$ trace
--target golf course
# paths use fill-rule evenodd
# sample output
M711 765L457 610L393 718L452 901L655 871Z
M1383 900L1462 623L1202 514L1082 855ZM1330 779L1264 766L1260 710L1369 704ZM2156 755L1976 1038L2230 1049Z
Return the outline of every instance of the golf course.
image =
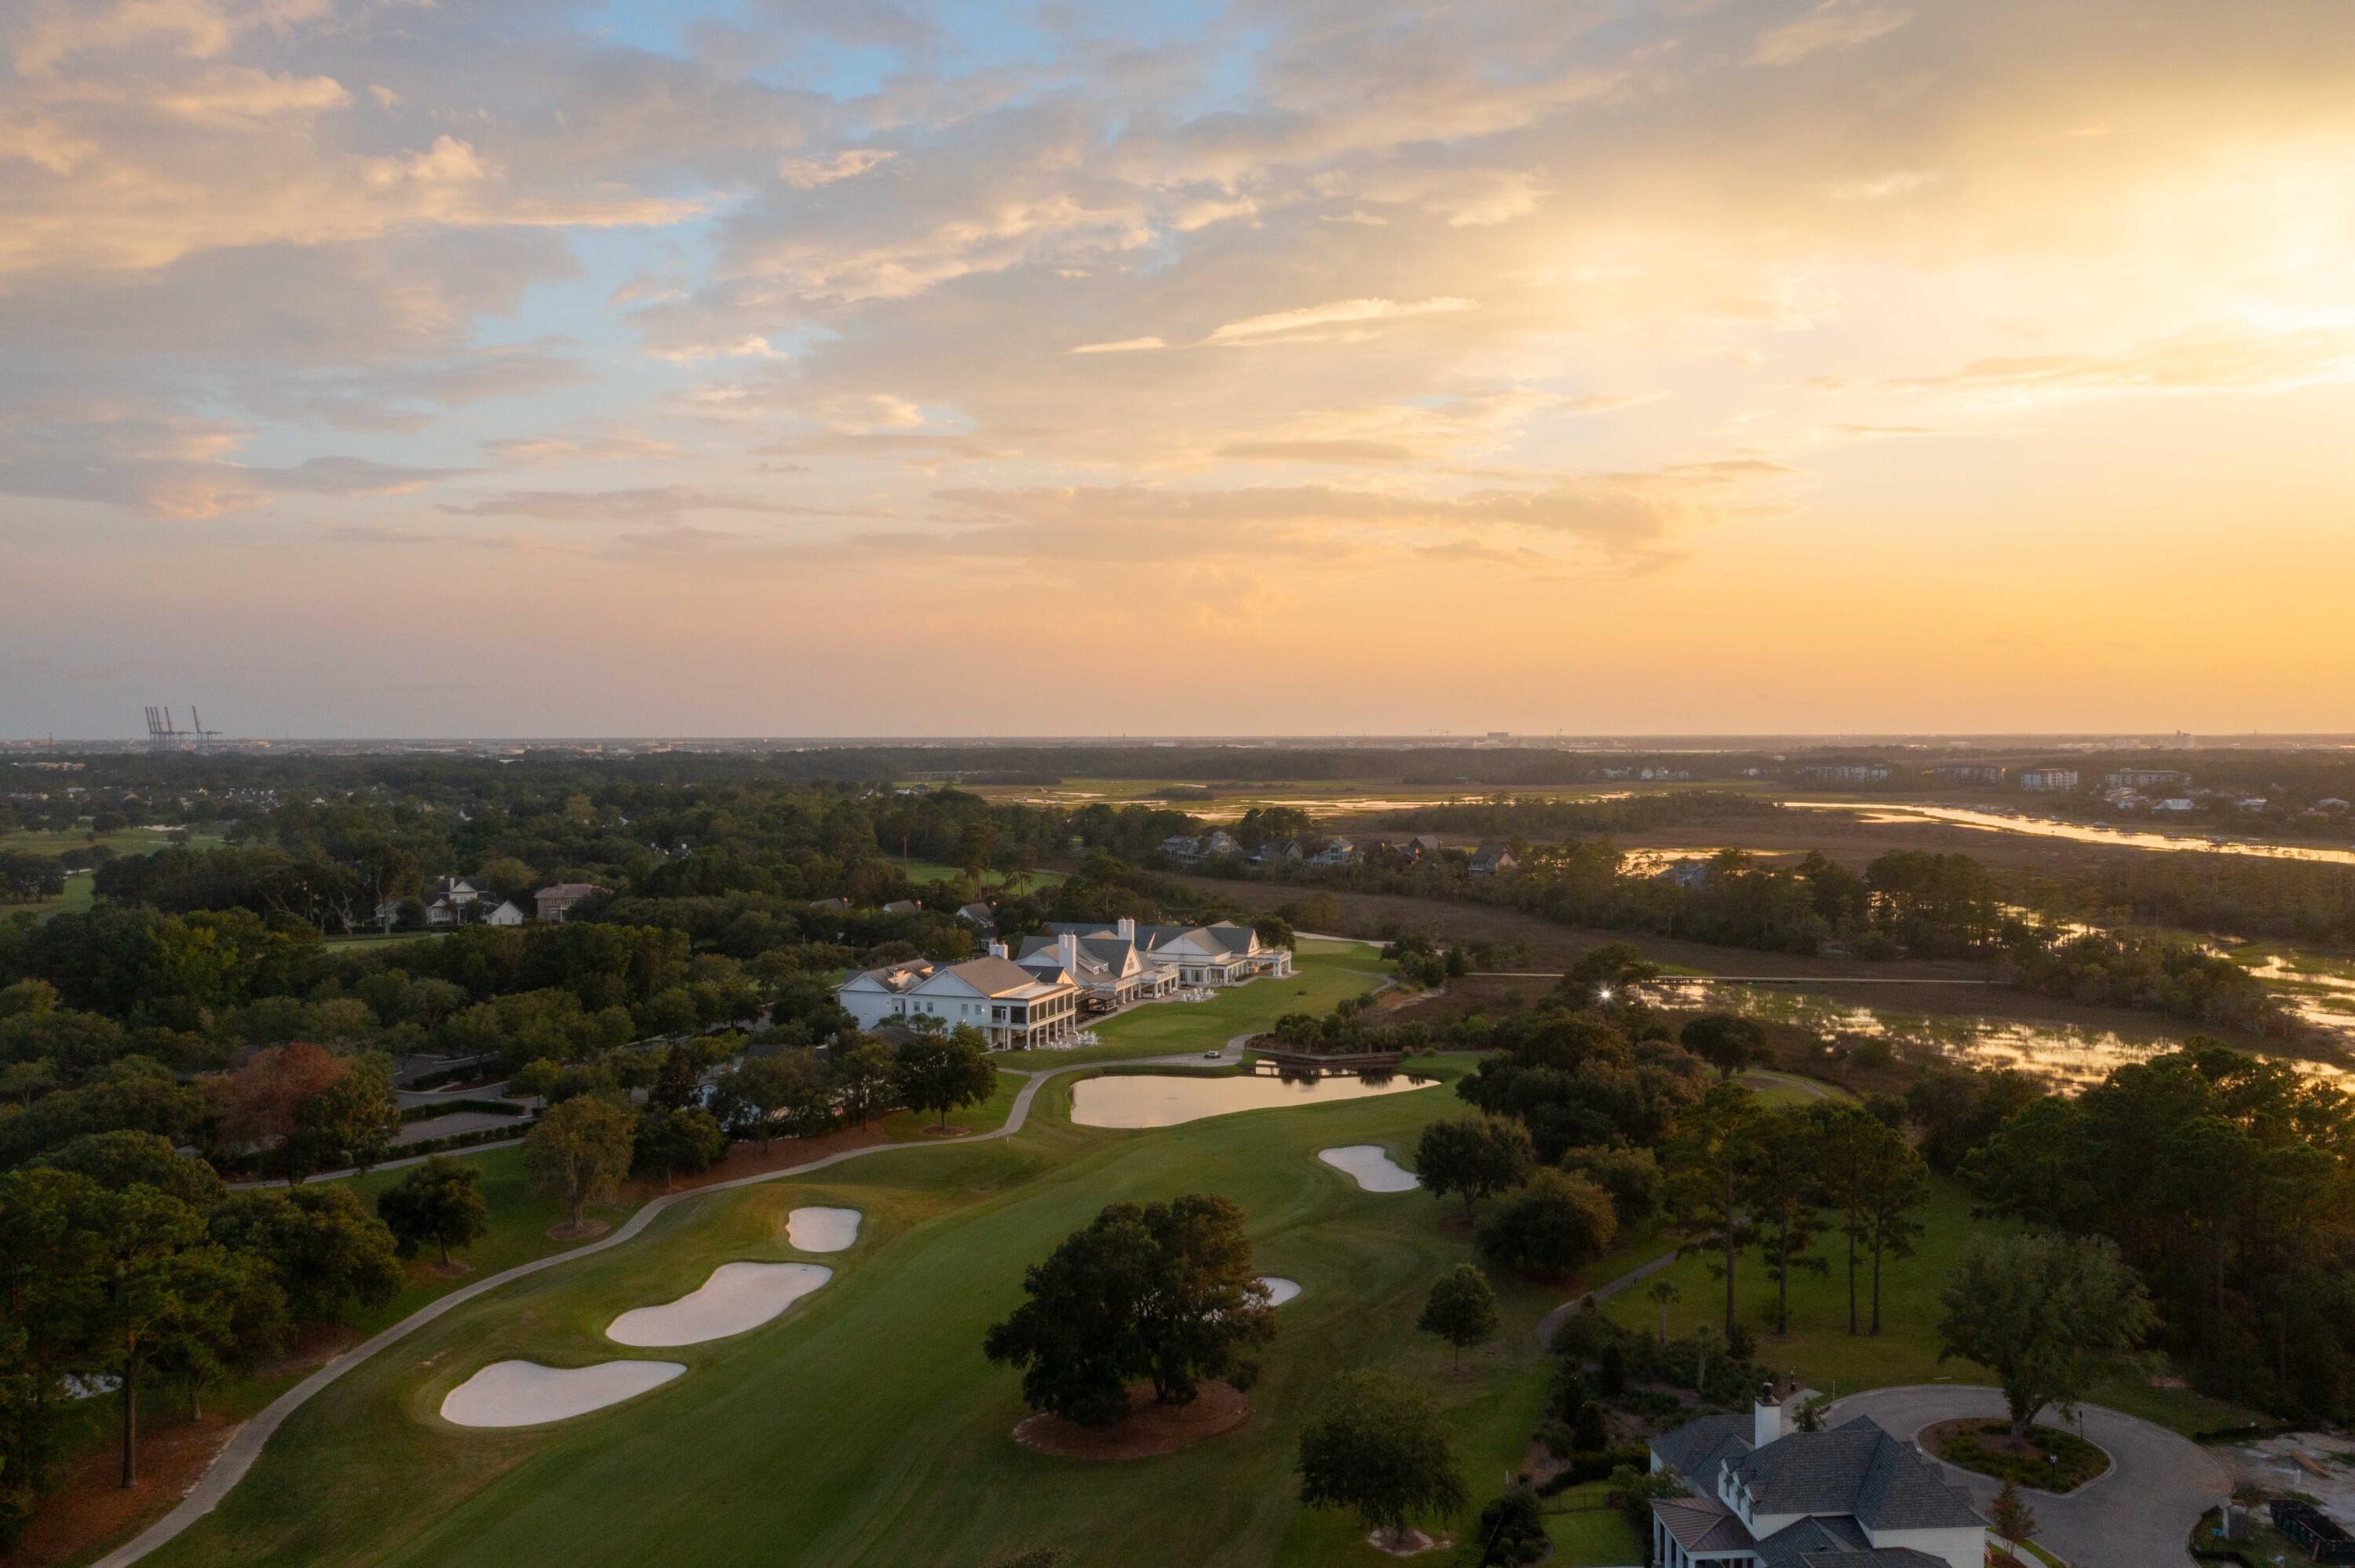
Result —
M1528 1328L1559 1292L1508 1288L1508 1330L1465 1377L1448 1372L1446 1348L1412 1330L1430 1281L1469 1255L1469 1241L1426 1194L1369 1192L1316 1155L1331 1146L1374 1145L1405 1156L1424 1122L1459 1108L1444 1086L1377 1098L1220 1116L1150 1131L1092 1130L1070 1123L1068 1075L1046 1085L1019 1134L1002 1141L882 1151L824 1171L698 1197L672 1207L632 1243L515 1283L429 1325L342 1378L295 1413L223 1506L149 1561L160 1563L982 1563L1038 1545L1086 1546L1091 1562L1263 1563L1378 1560L1349 1518L1303 1511L1290 1469L1298 1431L1337 1373L1376 1366L1417 1379L1441 1402L1468 1475L1497 1478L1518 1462L1544 1389ZM1008 1436L1024 1414L1016 1378L982 1357L983 1330L1018 1301L1022 1270L1107 1202L1189 1192L1227 1196L1249 1215L1257 1267L1295 1281L1243 1429L1185 1453L1115 1464L1047 1457ZM604 1333L620 1314L686 1295L727 1263L791 1261L788 1214L808 1205L858 1210L865 1216L853 1246L826 1255L833 1281L756 1330L660 1351L686 1373L612 1407L565 1422L503 1430L463 1430L437 1414L450 1391L496 1361L574 1368L627 1357Z

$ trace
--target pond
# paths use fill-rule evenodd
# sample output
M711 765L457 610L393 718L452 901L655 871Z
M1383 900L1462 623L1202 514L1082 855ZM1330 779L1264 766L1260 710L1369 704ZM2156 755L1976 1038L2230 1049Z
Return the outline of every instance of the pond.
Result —
M1681 985L1656 999L1731 1012L1760 1020L1801 1027L1849 1042L1877 1039L1913 1054L1932 1054L1969 1065L2019 1069L2073 1091L2097 1082L2119 1065L2143 1061L2175 1049L2193 1027L2140 1036L2084 1026L1974 1015L1929 1015L1855 1005L1811 993L1740 985ZM2275 1055L2304 1074L2355 1086L2348 1063L2279 1053Z
M1200 1075L1154 1074L1098 1075L1082 1079L1071 1090L1071 1121L1080 1126L1125 1129L1161 1128L1224 1114L1363 1099L1431 1087L1437 1080L1401 1074L1371 1079L1351 1075L1297 1080L1268 1075Z

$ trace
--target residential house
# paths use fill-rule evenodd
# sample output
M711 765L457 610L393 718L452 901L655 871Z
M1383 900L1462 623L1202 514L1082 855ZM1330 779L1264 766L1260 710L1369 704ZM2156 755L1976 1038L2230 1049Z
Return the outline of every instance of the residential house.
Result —
M1665 1568L1984 1568L1986 1527L1965 1493L1949 1483L1935 1464L1865 1416L1817 1433L1783 1432L1781 1406L1762 1399L1749 1414L1706 1415L1650 1440L1651 1468L1673 1473L1693 1495L1653 1500L1652 1562Z
M1404 847L1411 857L1418 861L1438 857L1443 847L1440 838L1432 834L1417 834L1408 840Z
M1484 844L1476 850L1470 859L1467 869L1470 874L1478 875L1497 874L1512 869L1518 862L1505 846Z
M881 907L881 912L890 915L909 916L922 913L922 906L913 900L899 899L886 902Z
M519 927L526 919L523 910L511 900L502 900L498 905L482 916L482 924L496 927Z
M849 914L854 907L847 898L837 896L810 901L810 906L813 910L835 914Z
M1695 890L1706 885L1712 873L1710 862L1700 859L1685 859L1671 863L1657 874L1657 879L1684 890Z
M983 932L996 932L996 923L994 912L986 903L974 902L963 906L956 911L955 917Z
M862 1030L872 1031L890 1022L911 1026L919 1019L934 1019L944 1030L968 1025L981 1031L993 1049L1025 1049L1062 1039L1076 1027L1081 992L1079 986L1059 969L1048 974L1010 961L1004 943L992 942L989 955L951 965L915 959L856 974L836 990L837 1001Z
M1355 866L1362 863L1363 854L1351 841L1337 837L1328 841L1315 853L1308 856L1305 863L1309 866L1327 869Z
M561 924L566 920L570 909L590 896L606 892L601 885L583 883L565 883L541 889L535 895L538 918L544 922Z
M1252 857L1252 863L1263 865L1272 865L1298 863L1305 859L1307 850L1297 837L1267 841Z
M1190 862L1226 857L1241 857L1244 853L1242 845L1231 833L1222 829L1217 829L1198 837L1181 834L1166 838L1158 847L1161 853L1174 859Z

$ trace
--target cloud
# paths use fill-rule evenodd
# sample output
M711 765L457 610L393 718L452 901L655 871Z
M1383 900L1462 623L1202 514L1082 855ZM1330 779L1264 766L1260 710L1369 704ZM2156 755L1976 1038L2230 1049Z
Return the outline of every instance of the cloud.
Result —
M763 496L715 492L690 485L677 485L594 491L509 490L469 503L445 503L438 509L445 514L473 516L522 516L548 522L591 524L674 524L690 513L719 512L780 517L811 518L879 515L874 509L815 506Z
M1381 298L1359 298L1272 313L1227 323L1214 329L1204 341L1209 344L1243 344L1279 340L1295 340L1329 327L1348 327L1398 319L1469 311L1477 308L1473 301L1457 297L1436 297L1412 302L1401 302Z
M1158 350L1167 346L1164 340L1156 336L1140 336L1083 344L1066 351L1070 355L1117 354Z
M2355 327L2264 334L2232 325L2210 324L2112 354L2010 355L1980 358L1944 375L1891 381L1894 387L2008 392L2026 395L2133 392L2274 392L2321 383L2355 380Z
M1826 50L1847 49L1896 31L1913 19L1911 10L1887 6L1852 4L1848 0L1822 0L1817 6L1794 20L1759 33L1748 60L1751 65L1785 66Z
M857 177L888 162L896 155L890 149L868 147L847 149L829 157L785 159L779 166L779 178L790 188L805 190Z

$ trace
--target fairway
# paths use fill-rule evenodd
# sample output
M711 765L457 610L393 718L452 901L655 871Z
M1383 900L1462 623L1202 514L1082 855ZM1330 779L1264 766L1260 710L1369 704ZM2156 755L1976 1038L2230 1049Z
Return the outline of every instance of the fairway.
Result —
M1298 1430L1336 1373L1377 1365L1411 1376L1441 1402L1476 1493L1518 1460L1543 1392L1529 1327L1561 1293L1505 1285L1505 1332L1462 1380L1447 1374L1445 1349L1412 1328L1431 1279L1469 1255L1468 1240L1424 1194L1367 1194L1314 1156L1333 1144L1375 1143L1405 1157L1423 1122L1461 1108L1445 1088L1345 1104L1236 1115L1147 1133L1093 1131L1069 1125L1067 1079L1044 1089L1022 1134L1003 1143L882 1153L837 1169L680 1204L627 1246L519 1282L425 1328L328 1389L296 1414L227 1503L153 1561L192 1563L971 1563L1039 1545L1080 1547L1091 1563L1379 1563L1348 1519L1303 1512L1289 1469ZM1013 1444L1019 1383L980 1355L982 1330L1018 1300L1021 1270L1108 1202L1215 1192L1244 1207L1261 1268L1301 1282L1252 1396L1257 1414L1240 1433L1168 1457L1111 1466L1043 1457ZM783 1258L786 1214L810 1203L858 1208L868 1217L830 1283L774 1323L735 1338L660 1352L689 1368L677 1381L607 1412L531 1431L461 1433L434 1415L447 1392L488 1362L508 1358L579 1367L613 1356L602 1330L618 1312L677 1297L724 1262Z

